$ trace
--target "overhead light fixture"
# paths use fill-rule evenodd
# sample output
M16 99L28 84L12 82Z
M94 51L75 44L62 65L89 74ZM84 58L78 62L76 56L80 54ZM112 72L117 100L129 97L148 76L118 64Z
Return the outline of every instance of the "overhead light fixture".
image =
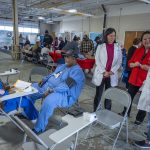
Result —
M70 14L82 16L89 17L91 17L95 15L85 13L79 12L75 9L65 10L52 7L53 8L49 8L52 12L56 12L62 14Z
M68 12L73 13L77 13L77 10L75 9L69 9Z
M41 20L45 20L45 18L41 16L39 16L38 19Z
M150 4L150 0L139 0L148 4Z
M48 24L55 22L52 20L50 20L45 23L50 23Z
M24 19L29 19L29 16L25 16Z

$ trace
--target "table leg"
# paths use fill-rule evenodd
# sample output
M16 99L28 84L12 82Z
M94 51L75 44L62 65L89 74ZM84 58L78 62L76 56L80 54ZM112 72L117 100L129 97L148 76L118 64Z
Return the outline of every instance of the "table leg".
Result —
M6 84L9 85L9 81L8 83L9 79L9 75L8 75L6 80Z
M21 112L21 109L22 97L20 97L19 106L18 107L18 111Z
M3 114L11 120L19 129L23 131L23 130L11 117L4 111L2 111L4 110L0 108L0 110L2 113Z
M74 148L74 150L76 150L77 143L78 137L78 133L77 131L76 136Z

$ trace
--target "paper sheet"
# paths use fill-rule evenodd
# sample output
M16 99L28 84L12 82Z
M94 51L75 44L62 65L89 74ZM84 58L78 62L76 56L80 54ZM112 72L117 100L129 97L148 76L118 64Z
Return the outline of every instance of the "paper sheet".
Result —
M31 83L20 80L16 80L18 81L14 84L14 87L20 90L24 90L30 87L31 85Z

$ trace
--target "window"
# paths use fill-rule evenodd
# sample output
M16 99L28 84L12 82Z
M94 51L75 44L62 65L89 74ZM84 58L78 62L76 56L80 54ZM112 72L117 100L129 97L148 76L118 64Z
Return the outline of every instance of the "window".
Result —
M39 29L37 28L23 27L19 27L19 32L26 33L39 33ZM0 26L0 30L9 31L13 31L13 27L11 26Z
M0 30L4 30L4 26L0 26Z
M4 26L4 30L9 31L13 31L13 27L11 26Z

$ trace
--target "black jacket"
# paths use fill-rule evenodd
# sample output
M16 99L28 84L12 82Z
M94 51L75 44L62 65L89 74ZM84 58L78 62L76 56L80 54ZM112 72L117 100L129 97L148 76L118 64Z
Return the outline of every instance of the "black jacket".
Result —
M53 39L51 35L45 35L43 41L44 44L46 44L46 43L51 45L53 41Z
M128 51L127 56L127 60L126 69L127 71L131 71L131 68L128 67L128 63L129 61L132 57L137 48L135 46L131 46Z
M65 42L63 41L61 41L58 48L60 50L62 50L65 45Z

